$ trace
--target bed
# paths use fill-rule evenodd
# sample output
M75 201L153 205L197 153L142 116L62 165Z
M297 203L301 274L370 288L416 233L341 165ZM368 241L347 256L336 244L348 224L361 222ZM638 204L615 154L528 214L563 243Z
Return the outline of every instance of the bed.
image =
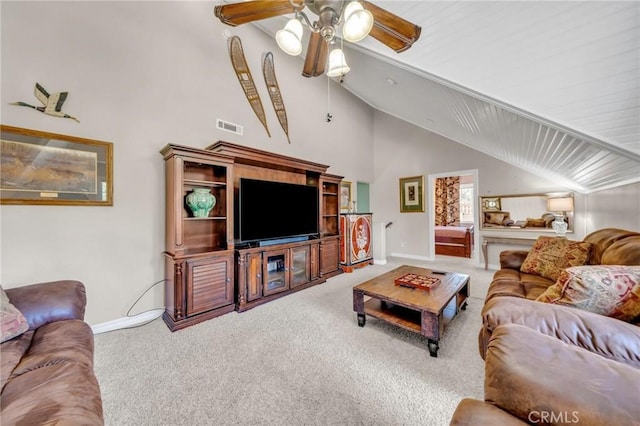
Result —
M435 226L435 254L444 255L471 258L473 250L474 236L473 224L466 226Z

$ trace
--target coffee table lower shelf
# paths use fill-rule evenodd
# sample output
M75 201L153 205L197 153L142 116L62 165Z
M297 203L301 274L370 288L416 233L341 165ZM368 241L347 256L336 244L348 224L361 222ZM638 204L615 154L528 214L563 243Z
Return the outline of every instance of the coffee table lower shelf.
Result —
M421 333L421 312L396 305L378 299L372 298L364 303L365 309L365 314L396 325L413 332Z
M428 338L428 347L431 356L437 357L437 352L439 348L439 337L428 331L422 325L423 320L422 315L426 315L432 318L432 314L396 305L379 299L372 298L364 302L364 314L358 314L358 326L363 327L366 322L366 315L370 316L400 327L412 332L420 334ZM456 299L454 298L449 303L442 312L438 320L438 328L445 329L457 313ZM466 301L461 308L462 310L466 309Z

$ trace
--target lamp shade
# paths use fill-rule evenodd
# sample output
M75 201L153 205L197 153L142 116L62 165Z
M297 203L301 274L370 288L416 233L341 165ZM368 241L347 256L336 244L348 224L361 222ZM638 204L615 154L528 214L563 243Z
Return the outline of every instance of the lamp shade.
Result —
M293 56L296 56L300 54L302 50L301 40L303 32L303 28L301 22L297 19L293 18L287 23L284 28L276 32L276 41L279 47L286 53Z
M573 198L569 197L562 198L549 198L547 201L547 210L554 212L558 212L573 211L574 209Z
M349 72L350 68L347 64L344 54L342 50L338 48L331 50L329 57L329 67L326 73L327 76L332 77L337 77L345 74Z
M344 12L345 22L343 26L343 37L350 42L357 42L365 38L369 33L373 26L374 20L373 15L369 11L364 9L362 5L359 1L353 1L347 5Z

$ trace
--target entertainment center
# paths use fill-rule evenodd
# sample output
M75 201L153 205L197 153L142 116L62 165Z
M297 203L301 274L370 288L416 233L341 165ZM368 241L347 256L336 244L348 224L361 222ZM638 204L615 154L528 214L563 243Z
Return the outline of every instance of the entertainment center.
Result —
M324 282L330 277L342 272L340 268L339 188L342 177L326 173L329 166L220 141L203 149L173 144L166 145L160 152L165 160L166 184L165 287L165 311L162 317L169 328L174 331L235 310L241 312L299 290ZM206 217L194 217L186 202L186 196L204 187L214 196L214 206Z

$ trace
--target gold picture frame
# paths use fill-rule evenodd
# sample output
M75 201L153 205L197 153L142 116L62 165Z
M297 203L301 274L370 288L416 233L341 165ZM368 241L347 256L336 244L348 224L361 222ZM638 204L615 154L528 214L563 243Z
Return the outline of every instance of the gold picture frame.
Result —
M342 180L340 184L340 209L348 210L351 206L351 182Z
M0 204L41 205L72 205L113 206L113 143L2 125L0 125L0 161L2 165L0 172Z
M498 197L482 197L482 210L485 211L500 211L501 209L501 199Z
M411 177L399 178L400 196L400 212L424 212L424 176L415 176Z

